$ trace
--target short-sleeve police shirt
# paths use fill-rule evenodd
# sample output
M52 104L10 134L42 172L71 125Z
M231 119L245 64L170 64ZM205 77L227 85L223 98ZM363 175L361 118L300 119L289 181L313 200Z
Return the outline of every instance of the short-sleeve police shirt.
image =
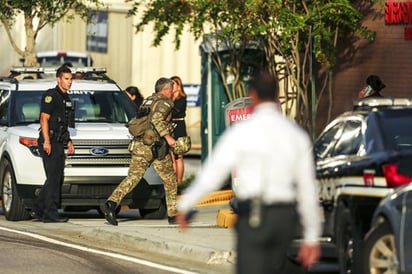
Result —
M60 125L63 123L67 128L66 108L66 104L67 105L71 106L71 102L69 96L65 93L63 93L56 85L56 87L47 91L43 95L41 105L41 112L47 113L52 116L49 121L49 130L58 130Z

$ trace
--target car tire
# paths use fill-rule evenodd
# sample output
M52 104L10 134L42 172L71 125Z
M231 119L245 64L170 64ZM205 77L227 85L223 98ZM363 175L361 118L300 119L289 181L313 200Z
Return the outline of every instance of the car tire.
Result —
M139 212L142 218L145 219L164 219L167 215L167 208L165 199L162 199L160 204L158 208L156 209L143 209L145 208L139 209Z
M394 235L390 225L387 221L383 221L385 222L380 223L370 231L367 235L365 239L363 258L363 273L367 274L370 273L399 273L398 265L398 261L396 244ZM376 263L379 262L379 265Z
M354 221L349 208L340 203L337 209L335 230L337 253L338 251L339 269L341 274L358 273L363 273L360 271L361 265L362 241L361 234Z
M4 214L7 220L11 221L15 221L26 220L30 218L29 213L26 209L22 200L19 196L17 191L15 175L14 170L11 164L8 160L4 160L1 164L1 169L0 174L2 174L1 181L1 188L2 206Z

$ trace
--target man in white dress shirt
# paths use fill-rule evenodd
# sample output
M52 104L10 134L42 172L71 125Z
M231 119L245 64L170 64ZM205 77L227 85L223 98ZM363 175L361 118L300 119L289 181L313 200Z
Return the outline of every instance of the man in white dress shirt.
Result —
M236 196L239 204L238 218L236 223L237 241L237 258L236 273L284 273L287 260L286 252L296 235L300 223L302 227L303 238L296 258L305 269L317 262L320 255L320 248L318 240L321 230L318 201L310 139L304 130L284 116L278 110L278 84L275 78L266 72L260 72L250 82L249 93L254 111L250 119L235 124L225 131L219 139L213 152L202 167L201 171L178 203L178 212L177 221L182 229L187 227L186 215L195 204L209 192L219 189L233 170L238 180Z

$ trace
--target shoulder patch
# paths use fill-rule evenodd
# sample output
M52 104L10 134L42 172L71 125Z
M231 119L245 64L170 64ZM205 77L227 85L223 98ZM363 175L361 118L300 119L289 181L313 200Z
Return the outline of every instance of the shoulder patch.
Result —
M46 103L48 103L52 102L52 96L47 96L44 98L44 102Z
M143 105L147 106L151 106L153 104L153 100L151 99L146 99L145 101L144 99Z

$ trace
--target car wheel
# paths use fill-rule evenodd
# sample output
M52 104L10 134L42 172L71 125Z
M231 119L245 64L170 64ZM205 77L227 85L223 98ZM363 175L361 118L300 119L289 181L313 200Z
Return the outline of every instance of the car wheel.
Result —
M15 176L13 168L11 164L7 159L2 162L1 169L2 169L0 174L2 174L1 181L2 205L4 214L7 220L12 221L17 221L29 219L29 213L26 209L17 191L16 182Z
M165 200L163 198L158 208L156 209L143 209L145 208L139 209L139 212L142 218L145 219L163 219L166 217L167 213L167 208Z
M360 256L362 253L362 241L360 232L353 220L350 210L341 203L337 208L335 236L336 234L336 244L338 253L339 267L341 274L353 274L360 273Z
M384 221L376 226L367 236L365 240L364 251L364 273L382 273L393 274L398 273L398 260L394 234L388 222Z

